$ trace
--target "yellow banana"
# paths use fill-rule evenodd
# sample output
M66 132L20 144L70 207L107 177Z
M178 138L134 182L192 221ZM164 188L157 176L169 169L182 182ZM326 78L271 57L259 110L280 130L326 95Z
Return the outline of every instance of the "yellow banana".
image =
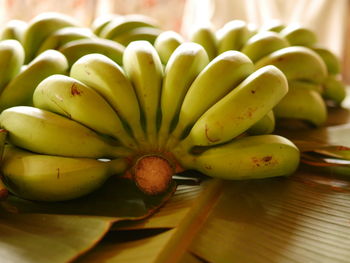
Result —
M298 46L291 46L275 51L264 57L255 63L256 68L268 65L273 65L280 69L286 76L288 80L299 80L308 81L314 83L322 83L327 75L327 69L325 64L321 58L317 53L310 49L306 47Z
M206 51L211 62L217 55L217 39L213 29L211 27L207 26L202 26L197 28L191 33L190 40L203 46L203 47Z
M299 25L288 25L283 29L279 32L281 36L287 39L289 43L293 46L301 46L312 47L317 41L317 37L315 33L309 29L303 27Z
M336 106L339 106L346 96L346 87L344 83L342 82L341 77L340 75L328 75L324 82L323 83L323 91L322 95L324 99L332 101Z
M248 41L243 46L241 51L249 57L254 63L263 57L275 51L289 46L288 41L275 32L269 31L262 31L249 38Z
M22 66L24 62L24 50L21 44L16 40L6 40L0 41L0 93L11 80L19 73Z
M174 31L163 31L163 32L159 34L157 38L155 39L154 46L158 53L163 64L166 65L170 57L174 51L178 46L184 42L184 40L182 36Z
M71 157L103 158L104 157L110 158L130 155L132 152L126 148L119 145L110 140L105 139L90 129L74 121L62 116L51 112L28 106L18 106L4 110L0 116L0 126L8 131L8 138L11 143L19 147L38 153Z
M312 84L306 84L302 82L298 81L289 81L289 90L287 95L278 103L274 109L274 112L277 119L296 119L303 120L315 126L320 126L326 121L327 117L327 109L324 101L317 87L312 87Z
M135 91L139 100L141 111L145 119L145 128L148 140L151 145L156 145L158 127L157 127L159 115L161 90L163 77L163 67L158 54L154 47L149 42L140 40L142 41L135 41L129 44L124 51L123 60L123 66L127 75L133 84Z
M216 34L218 41L218 54L220 54L226 51L231 50L241 50L241 49L250 36L250 32L247 26L247 23L241 20L232 20L227 23L220 29L218 30Z
M26 64L30 62L34 57L43 41L48 37L54 32L59 29L66 27L76 26L77 22L71 17L60 13L52 12L46 12L38 15L31 20L28 24L26 31L24 32L22 41L25 52L26 57L25 62Z
M124 147L136 148L135 143L125 130L121 121L114 110L103 97L99 95L96 91L73 78L62 75L52 75L41 82L37 87L33 95L33 102L35 107L63 115L81 123L86 126L102 134L108 135L118 140Z
M205 112L193 126L187 138L179 143L188 148L195 146L206 146L218 144L226 142L241 134L266 115L288 92L288 85L287 80L282 72L274 66L268 65L256 71L250 75L241 83L229 93Z
M138 27L131 30L117 36L112 39L114 41L126 46L131 42L139 40L145 40L151 43L152 44L154 44L155 40L163 30L159 30L161 29L150 27Z
M0 111L13 106L22 105L32 105L32 96L35 89L38 84L44 79L49 76L53 74L64 74L67 72L68 66L66 58L60 52L53 50L47 50L34 59L30 64L7 85L3 91L0 96Z
M163 146L164 143L169 133L175 124L184 98L190 86L194 80L205 67L209 63L209 59L203 47L196 43L188 42L180 45L172 54L165 68L164 78L163 80L161 98L161 125L159 131L159 145Z
M1 30L0 37L1 40L10 39L18 40L20 42L22 41L23 35L27 27L27 22L21 20L13 19L9 21L3 26Z
M97 189L111 176L125 171L127 165L124 159L117 159L110 161L103 161L86 158L73 158L38 154L27 151L8 145L5 149L3 162L1 168L5 184L10 191L20 197L26 199L40 201L62 201L80 197L90 193Z
M179 120L175 129L172 134L172 136L175 140L184 136L184 135L204 112L217 102L254 71L254 65L248 57L242 53L237 51L226 51L218 56L205 67L191 85L183 101L179 115ZM173 143L169 142L170 147Z
M240 180L243 179L264 178L278 176L284 176L293 174L298 167L300 156L299 150L292 142L287 139L277 135L258 135L256 136L250 136L236 139L226 144L212 147L199 154L194 155L187 153L179 152L177 154L182 165L191 169L197 170L209 176L216 178Z
M117 63L121 65L122 63L122 58L124 50L124 46L114 41L105 39L97 38L92 39L81 39L72 41L66 44L59 48L59 51L66 56L70 67L80 58L85 55L93 53L98 53L104 55L108 57Z
M268 113L261 119L254 124L247 130L248 134L255 135L259 135L272 133L274 131L275 127L275 117L273 112L272 110Z
M340 60L339 59L333 52L326 48L318 47L313 47L312 49L322 58L326 65L329 74L340 74L341 72Z
M118 114L122 121L127 124L135 139L142 144L145 140L145 135L141 123L141 114L138 99L131 83L126 76L122 68L117 64L106 56L98 54L90 54L81 58L73 64L70 72L70 76L82 82L100 94L114 109Z
M100 37L108 39L112 39L124 33L139 27L157 27L157 22L153 19L147 16L143 15L127 15L123 16L117 17L111 21L102 29L100 33Z
M36 55L37 55L48 49L53 49L57 50L62 46L69 42L80 39L91 38L95 36L89 28L75 27L66 27L56 31L45 39L40 46L38 50Z

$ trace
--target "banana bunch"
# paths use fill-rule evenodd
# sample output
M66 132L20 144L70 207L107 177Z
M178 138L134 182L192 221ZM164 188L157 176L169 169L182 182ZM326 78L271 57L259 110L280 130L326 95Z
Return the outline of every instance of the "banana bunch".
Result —
M41 81L35 89L32 98L33 106L17 106L5 109L0 115L0 127L8 132L1 169L5 185L13 193L25 199L48 201L62 201L86 195L101 186L109 176L120 174L131 179L144 193L151 195L159 194L167 189L175 173L189 169L195 169L213 177L228 179L262 178L292 174L298 167L299 151L293 143L281 136L264 134L273 121L272 110L289 91L286 76L276 67L271 65L261 66L258 70L246 54L236 51L226 51L210 61L207 53L201 45L191 42L185 42L178 45L169 57L165 65L155 47L147 41L132 41L124 50L123 67L103 54L88 54L78 59L72 66L68 75L54 74ZM171 33L170 38L178 39Z
M153 44L158 35L162 32L158 25L157 21L147 16L139 14L135 14L131 15L104 15L96 18L91 25L91 28L94 33L101 38L111 40L121 44L121 45L126 46L133 41L140 40L144 40L148 41Z
M248 56L254 62L256 70L267 65L273 65L280 69L287 77L289 85L289 92L283 99L273 110L273 114L278 119L293 119L302 120L315 126L319 126L325 123L327 116L327 102L339 106L345 97L345 85L341 82L339 60L330 50L318 46L316 34L309 29L296 25L290 25L286 26L276 22L264 25L259 29L250 24L240 20L232 20L216 31L209 27L198 27L191 35L190 40L200 44L205 48L211 60L226 51L231 50L235 50L240 51Z

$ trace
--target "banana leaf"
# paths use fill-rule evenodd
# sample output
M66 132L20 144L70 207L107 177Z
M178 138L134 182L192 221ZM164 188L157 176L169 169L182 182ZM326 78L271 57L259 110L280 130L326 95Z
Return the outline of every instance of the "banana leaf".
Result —
M302 171L298 171L295 175L288 177L246 181L235 181L209 180L199 187L193 187L193 191L198 193L195 198L188 198L188 192L178 193L177 200L184 194L185 200L179 204L179 208L188 211L174 220L172 228L160 228L169 225L169 219L165 218L164 214L157 217L165 209L168 213L179 210L171 200L155 214L147 220L146 226L151 224L152 219L157 220L152 228L136 229L127 231L123 229L112 231L93 249L75 261L80 263L101 262L159 263L166 262L188 263L195 262L223 263L230 262L344 262L349 262L350 254L350 230L349 226L350 210L350 181L342 180Z
M0 263L43 263L50 262L55 263L70 262L97 244L109 230L113 223L124 220L137 220L147 217L153 213L168 200L175 190L176 184L172 185L166 193L160 196L145 196L130 180L118 178L111 178L101 189L86 197L71 201L51 203L27 201L11 195L4 201L0 202Z

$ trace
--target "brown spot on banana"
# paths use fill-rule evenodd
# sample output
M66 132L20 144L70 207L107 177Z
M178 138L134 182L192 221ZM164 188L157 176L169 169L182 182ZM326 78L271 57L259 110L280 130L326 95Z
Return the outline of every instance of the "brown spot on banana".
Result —
M71 95L75 96L76 95L81 95L82 91L78 89L78 88L76 84L77 83L73 83L71 87Z

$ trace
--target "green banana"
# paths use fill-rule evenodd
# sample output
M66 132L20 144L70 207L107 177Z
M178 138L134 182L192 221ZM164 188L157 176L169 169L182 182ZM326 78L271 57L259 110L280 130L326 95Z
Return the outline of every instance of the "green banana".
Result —
M24 32L25 32L28 25L25 21L14 19L13 19L9 21L2 27L0 35L0 39L2 40L9 39L13 39L18 41L21 42L23 37Z
M309 84L304 83L299 81L289 81L289 90L287 95L278 103L274 109L274 112L277 119L296 119L303 120L315 126L320 126L326 121L327 117L327 110L326 105L320 93L316 88Z
M231 50L241 50L241 49L250 36L251 33L248 29L247 23L241 20L232 20L227 23L220 29L218 30L216 34L218 43L218 54L220 54L226 51Z
M7 133L8 133L6 130L2 129L0 129L0 165L1 163L0 167L1 169L3 159L3 155L6 141ZM3 182L3 178L1 174L0 175L0 201L6 199L8 195L8 190L4 183Z
M7 84L19 73L22 66L24 62L24 50L21 44L16 40L6 40L0 41L0 94Z
M38 84L44 79L49 76L53 74L63 74L67 72L68 66L66 58L60 52L53 50L47 50L34 59L31 63L8 84L0 95L0 111L13 106L22 105L32 105L32 96L35 89Z
M322 83L327 75L327 69L325 64L321 58L317 53L310 49L306 47L298 46L291 46L275 51L264 57L255 63L256 69L268 65L273 65L280 69L286 76L288 80L299 80L308 81L314 83Z
M183 100L189 88L194 80L207 65L209 61L208 55L202 46L193 42L188 42L180 45L172 54L165 68L164 78L163 80L161 98L161 124L158 135L159 139L159 145L163 146L168 135L174 125L175 121L178 116Z
M36 55L37 55L48 49L53 49L57 50L62 46L69 42L80 39L84 39L88 38L89 39L94 37L94 35L90 29L89 28L73 27L66 27L56 31L45 39L40 46L38 50Z
M16 146L38 153L52 155L73 157L101 158L105 157L110 158L131 155L132 151L115 143L111 140L104 139L92 130L74 121L60 115L33 107L25 106L16 106L3 111L0 116L0 126L9 132L8 137L9 141Z
M100 16L99 16L93 20L93 21L90 27L91 29L95 35L100 36L100 34L104 27L110 23L113 19L117 19L121 17L120 15L114 14L104 14Z
M242 48L241 52L247 55L254 63L265 56L273 52L278 50L289 46L288 41L275 32L269 31L262 31L249 38Z
M80 58L85 55L93 53L98 53L104 55L108 57L117 63L121 65L122 63L122 58L124 50L124 46L111 40L104 39L98 38L92 39L81 39L72 41L66 44L59 48L59 51L66 56L70 67Z
M122 159L117 159L110 161L103 161L86 158L73 158L38 154L27 151L9 145L5 147L4 156L1 168L5 184L10 191L21 198L38 201L50 201L48 202L69 200L83 196L92 192L99 188L107 179L113 175L124 172L127 166L126 161Z
M247 131L248 134L253 135L257 135L268 134L273 132L275 128L275 117L272 109L269 113L268 113L262 118L250 127Z
M54 32L59 29L67 27L77 26L77 22L71 17L60 13L52 12L45 12L47 13L42 13L38 15L28 23L28 26L25 32L24 32L22 41L25 52L26 57L25 62L26 64L30 62L35 56L42 42Z
M158 53L163 64L166 65L170 57L176 48L184 42L184 40L182 36L174 31L163 31L163 32L159 34L157 38L155 39L154 46Z
M285 26L281 21L274 19L272 20L270 20L261 26L260 29L262 31L270 31L277 32L277 33L281 31L285 28Z
M72 78L64 75L52 75L41 82L37 87L33 95L33 102L35 107L63 115L81 123L86 126L102 134L108 135L118 140L124 147L136 148L135 143L125 130L121 121L114 110L103 97L98 94L95 90Z
M254 65L247 56L240 52L231 50L220 54L205 67L194 81L187 92L182 104L179 115L179 120L176 127L171 135L175 140L181 138L203 113L228 93L243 80L254 71ZM172 142L169 142L171 147Z
M339 106L346 96L346 88L345 84L341 81L341 79L340 75L328 75L323 83L323 91L322 95L324 99L332 101L335 105Z
M286 39L287 39L289 43L293 46L301 46L312 47L317 42L317 38L316 34L312 31L299 25L289 25L280 31L280 35Z
M328 49L320 47L313 47L312 50L313 50L322 58L326 65L329 74L340 74L341 72L341 67L339 58L332 52Z
M288 92L288 85L287 80L282 72L274 66L268 65L256 71L250 75L228 94L217 102L202 115L194 125L186 139L179 143L188 148L195 146L208 146L226 142L241 134L266 115Z
M108 39L113 39L118 36L124 33L139 27L157 27L157 24L155 20L147 16L143 15L127 15L119 17L118 17L112 20L102 29L100 33L100 37Z
M100 94L114 109L118 114L122 121L126 123L131 130L134 137L141 145L145 140L145 135L141 123L141 114L138 99L131 83L126 76L122 68L117 64L106 56L98 54L91 54L84 56L75 62L72 67L70 72L70 76L82 82Z
M285 138L277 135L259 135L255 136L250 136L236 139L226 144L212 147L199 154L194 155L187 153L179 152L177 154L182 165L191 169L197 170L209 176L216 178L235 180L272 177L284 175L284 176L293 174L298 167L300 156L299 150L292 142Z
M145 40L151 43L153 45L156 39L162 31L161 29L150 27L138 27L131 30L117 36L112 39L112 40L125 46L126 46L131 42L139 40Z
M211 62L217 55L217 39L215 35L214 31L211 27L207 26L200 26L202 27L198 27L191 33L190 40L191 41L197 43L203 46L203 47L206 51Z
M158 54L154 47L147 41L139 40L141 41L135 41L129 44L124 51L123 60L123 66L126 73L134 87L136 93L139 100L141 111L145 119L145 128L148 140L151 145L156 145L158 126L157 128L162 83L163 77L163 67Z

